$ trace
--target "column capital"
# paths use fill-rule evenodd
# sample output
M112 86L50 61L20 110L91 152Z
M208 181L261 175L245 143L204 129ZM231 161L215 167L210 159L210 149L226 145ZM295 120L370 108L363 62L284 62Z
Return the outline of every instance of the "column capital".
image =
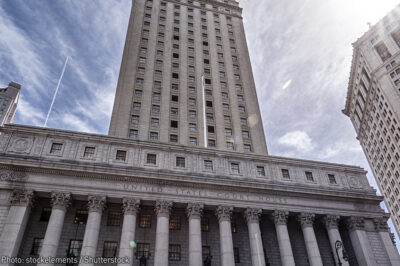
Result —
M329 229L338 229L338 225L340 218L340 216L338 215L327 215L323 218L323 222L326 228Z
M140 207L140 199L130 198L125 197L124 199L123 197L123 202L122 207L124 214L132 215L136 215L139 211Z
M169 201L157 200L156 203L155 207L155 211L158 217L159 216L165 216L169 217L171 209L172 209L173 203L174 202Z
M51 195L52 207L55 209L59 209L66 210L66 208L70 205L71 201L71 193L59 192L52 192Z
M224 221L229 221L231 220L231 216L233 211L233 207L231 206L218 206L216 209L215 213L219 221L219 222Z
M262 211L262 209L258 208L252 208L248 207L244 212L247 223L259 223L259 221Z
M347 219L347 226L348 230L352 231L355 230L363 230L365 229L364 225L364 219L365 218L361 217L352 216Z
M196 218L200 219L203 211L204 205L200 203L188 203L187 207L186 208L186 213L188 218Z
M11 205L18 206L28 206L32 207L32 206L34 202L34 192L33 190L19 189L14 189L11 195L9 200L10 200Z
M106 196L96 195L89 195L88 198L88 206L89 212L101 212L104 210L106 201Z
M387 220L389 220L386 218L376 218L373 220L375 227L375 229L380 232L389 232L389 228L387 224Z
M315 218L315 214L311 213L302 213L298 215L298 220L301 224L302 227L313 227L314 220Z
M275 210L272 214L272 216L274 220L275 225L286 225L288 220L289 212L287 211L279 210Z

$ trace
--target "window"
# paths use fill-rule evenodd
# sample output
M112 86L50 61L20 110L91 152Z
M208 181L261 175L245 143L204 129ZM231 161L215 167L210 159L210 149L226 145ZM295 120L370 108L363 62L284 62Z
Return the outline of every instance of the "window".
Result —
M208 133L214 133L215 132L214 127L215 126L209 126L207 127L208 129Z
M233 150L234 148L233 143L232 142L228 142L227 141L226 146L228 150Z
M141 103L137 102L134 102L133 105L133 110L136 111L140 111L141 107Z
M381 57L382 61L384 61L391 57L392 56L388 50L387 46L383 42L375 46L375 48L380 57Z
M245 118L240 118L241 125L247 125L247 119Z
M95 147L91 147L87 146L84 151L83 157L88 158L93 158L95 153Z
M139 63L145 63L146 62L146 58L142 57L139 58Z
M183 168L185 168L185 157L176 157L176 167Z
M210 264L206 264L206 258L208 261L209 259L211 264L211 257L212 258L211 254L211 250L210 246L202 246L202 256L204 263L204 265L212 265Z
M213 162L210 160L204 160L204 169L207 171L213 171Z
M115 160L118 161L125 161L126 159L126 151L122 150L118 150L117 149L116 156Z
M197 125L193 123L190 123L189 126L189 130L192 131L196 131L197 129Z
M137 79L136 80L136 85L141 86L143 85L144 81L143 79L139 78Z
M192 145L196 146L197 144L197 138L193 137L190 137L189 140L190 145Z
M103 247L103 258L111 258L116 257L117 253L118 242L109 241L105 241Z
M239 112L241 113L245 113L245 107L241 106L239 106Z
M150 140L158 140L158 133L156 132L150 132Z
M175 79L179 79L179 74L177 73L172 73L172 78Z
M214 117L213 113L207 113L206 115L207 119L212 120L214 119Z
M212 91L208 89L207 90L206 88L205 93L207 96L212 96Z
M178 115L178 108L176 108L172 107L171 110L171 114L174 115Z
M231 225L231 232L233 233L237 233L237 228L236 221L234 220L232 220Z
M212 139L208 139L208 147L215 147L216 146L215 142L216 141Z
M80 209L81 210L77 210L75 215L74 222L76 224L86 224L86 223L88 216L88 210L84 210Z
M172 230L180 230L181 228L181 217L179 216L171 216L169 222L169 229Z
M155 154L147 154L147 156L146 163L149 164L156 165L157 161L157 155Z
M231 172L235 174L239 174L240 173L239 164L237 163L231 163Z
M172 90L177 91L178 89L178 84L172 84L171 87Z
M50 151L51 154L60 154L62 149L63 144L61 143L52 143L52 145Z
M159 119L157 118L151 118L151 126L157 127L158 125L159 127Z
M169 247L169 260L172 261L180 261L181 259L181 246L179 245L174 245L170 244Z
M170 124L171 128L178 128L178 121L172 120L171 119Z
M244 99L243 95L237 95L238 102L239 101L243 101Z
M283 178L286 179L290 179L289 170L287 169L281 169L282 175Z
M224 116L224 122L227 123L231 123L231 119L230 116Z
M244 147L244 151L247 152L251 152L252 150L251 145L247 144L245 144Z
M226 136L232 136L232 129L226 128L225 131Z
M209 107L213 107L213 102L211 101L206 101L206 106Z
M156 92L154 92L153 95L153 100L158 101L160 101L161 97L161 94Z
M240 248L236 247L234 249L234 259L235 263L240 263L240 256L239 249Z
M121 212L115 212L110 211L108 214L107 221L107 225L110 226L120 226L121 224Z
M51 214L52 208L43 208L41 214L39 221L41 221L48 222L50 218Z
M154 89L161 89L161 82L157 81L155 81L154 84Z
M229 104L223 104L223 110L225 111L229 111Z
M328 174L329 183L332 184L337 184L336 180L335 175L332 174Z
M196 99L192 98L189 98L189 105L193 106L196 105Z
M135 125L139 124L139 116L135 115L133 115L131 121L131 123Z
M176 135L171 134L170 137L170 142L177 143L178 141L178 136Z
M133 139L137 139L138 135L138 130L131 129L129 133L129 138Z
M264 178L265 174L265 168L262 166L257 166L257 176L263 176Z
M138 226L140 228L151 228L151 215L141 214L143 215L140 215Z
M196 118L196 111L190 110L189 113L189 117L192 118Z
M244 139L248 139L249 137L249 132L247 131L242 131L242 136Z
M314 182L314 178L313 177L312 172L307 171L305 172L306 178L306 180L309 181Z
M240 85L235 85L236 91L241 91L242 90L242 86Z
M144 257L147 259L149 258L150 252L150 244L148 243L137 243L136 252L135 254L137 259Z
M209 220L206 218L201 218L201 231L204 232L208 232L209 230Z
M83 242L82 240L77 240L73 239L75 240L70 240L70 241L67 253L67 257L73 257L78 258L80 255L81 250Z
M152 112L155 113L159 113L160 111L160 106L158 105L152 105Z

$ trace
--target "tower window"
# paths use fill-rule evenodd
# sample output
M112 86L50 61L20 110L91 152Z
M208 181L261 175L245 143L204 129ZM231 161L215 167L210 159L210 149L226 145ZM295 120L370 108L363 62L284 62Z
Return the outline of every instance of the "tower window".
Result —
M176 157L176 167L183 168L185 168L185 157Z
M240 172L239 164L237 163L231 163L231 172L235 174L239 174Z
M287 169L281 169L282 175L283 178L286 179L290 179L290 177L289 170Z
M178 121L172 120L171 121L170 125L171 127L172 128L178 128Z
M336 180L335 175L332 174L328 174L329 183L332 184L337 184Z
M117 150L115 160L118 161L125 161L126 159L126 151L122 150Z
M60 154L62 149L63 144L61 143L52 143L52 145L50 151L51 154Z
M262 166L257 166L257 176L261 176L264 177L265 175L265 168Z
M314 182L314 180L312 172L307 171L305 172L306 178L306 180L309 181Z
M178 136L176 135L172 135L171 133L170 138L170 142L175 143L179 142L178 141Z
M214 126L209 126L207 127L208 129L208 133L215 133Z
M83 157L88 158L93 158L95 153L95 147L90 147L89 146L85 147L85 148Z
M178 95L172 95L171 98L172 101L177 102L178 102L178 98L179 99Z
M149 164L156 165L157 161L157 155L155 154L147 154L147 156L146 163Z
M204 169L207 171L213 171L213 162L210 160L204 160Z

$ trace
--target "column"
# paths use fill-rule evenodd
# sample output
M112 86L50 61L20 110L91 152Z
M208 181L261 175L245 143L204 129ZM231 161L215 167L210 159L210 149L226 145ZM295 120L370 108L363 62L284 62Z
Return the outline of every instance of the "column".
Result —
M168 266L169 241L169 217L170 213L173 203L168 201L156 201L155 211L157 215L156 241L154 265L161 266Z
M390 232L390 230L387 224L387 218L376 218L378 219L374 219L375 228L379 233L384 249L385 249L391 264L392 265L400 265L400 259L399 254L396 248L391 239Z
M62 230L65 216L68 205L69 206L71 199L71 193L56 192L52 192L51 196L52 204L52 210L51 214L43 242L42 248L40 254L41 257L56 257L57 251ZM39 265L37 266L54 265L53 263L44 263Z
M368 266L376 265L376 263L365 231L364 224L364 219L361 217L351 217L347 219L347 224L353 249L354 249L357 260L359 265Z
M331 250L335 260L335 265L338 265L338 258L336 252L336 241L339 241L343 243L338 228L338 223L340 219L340 216L334 215L326 215L323 221L325 226L328 233L329 240L330 242ZM339 258L343 266L349 266L348 262L343 260L342 253L343 255L343 250L338 250Z
M88 206L89 212L86 226L84 236L80 257L95 257L96 255L99 234L100 230L101 218L103 210L105 206L106 198L105 196L93 195L88 196ZM95 265L92 263L87 263L83 262L79 263L79 266L88 265Z
M11 205L9 211L2 233L0 239L0 255L8 257L16 257L20 248L23 236L32 206L34 196L34 192L30 190L17 189L12 192L10 199ZM3 264L6 265L12 265L10 264Z
M247 208L245 211L245 217L247 222L249 237L251 253L252 261L252 266L265 266L265 260L262 241L260 228L259 221L262 211L261 209Z
M122 266L133 265L134 257L134 253L133 249L130 244L130 241L135 241L135 236L136 222L137 214L139 210L140 200L132 198L123 198L123 203L122 207L124 215L121 236L120 240L119 255L120 258L126 257L130 259L128 264L123 263L119 263L118 266Z
M201 217L203 209L203 204L197 203L189 203L186 209L186 211L189 221L189 266L203 266L202 257L202 251L201 228Z
M323 265L322 260L319 249L314 230L313 225L315 217L315 215L310 213L301 213L298 217L300 223L302 228L304 240L305 240L306 248L310 265L311 266L316 266Z
M221 262L220 266L230 266L235 265L234 256L233 246L232 233L231 222L231 218L233 207L229 206L218 206L216 210L216 215L218 219L219 223L220 243Z
M277 234L279 248L280 250L281 260L282 266L295 266L295 264L292 249L288 231L287 226L287 221L289 213L288 211L277 210L272 213L274 221Z

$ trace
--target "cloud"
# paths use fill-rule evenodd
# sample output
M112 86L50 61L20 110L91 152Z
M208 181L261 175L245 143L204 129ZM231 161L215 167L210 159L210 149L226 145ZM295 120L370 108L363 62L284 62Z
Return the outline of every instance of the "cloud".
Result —
M307 133L303 131L292 131L294 132L289 132L284 135L278 139L278 142L283 145L291 147L295 149L300 152L307 152L312 150L313 148L312 140L311 139Z

